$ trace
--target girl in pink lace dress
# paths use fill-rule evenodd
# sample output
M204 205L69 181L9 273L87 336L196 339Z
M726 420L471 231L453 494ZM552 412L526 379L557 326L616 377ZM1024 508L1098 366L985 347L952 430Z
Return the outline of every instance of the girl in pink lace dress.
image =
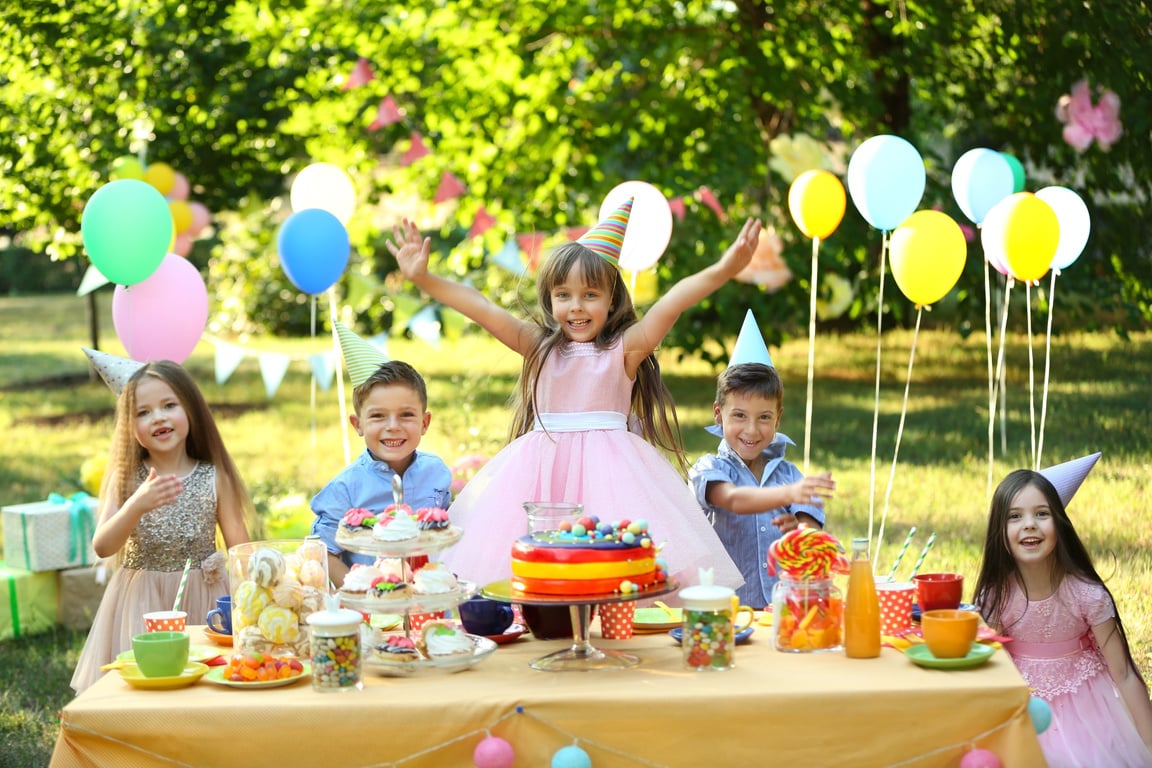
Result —
M992 500L982 565L975 593L976 602L988 624L1014 640L1004 645L1035 695L1045 700L1052 709L1052 723L1039 737L1047 761L1052 767L1152 766L1152 708L1146 684L1133 659L1112 595L1097 573L1066 512L1062 495L1044 473L1017 469L1000 483Z
M462 541L441 556L460 577L482 584L510 577L510 546L527 531L524 501L582 502L585 514L606 521L646 518L674 579L695 582L698 567L714 567L715 582L736 588L744 581L688 488L685 478L661 450L676 456L686 468L674 406L653 353L683 311L714 292L748 263L757 245L761 224L751 218L720 261L678 282L639 319L617 265L631 204L630 200L581 239L557 248L541 267L536 283L541 316L538 322L522 320L490 301L476 289L428 273L429 243L408 220L396 229L388 246L404 274L432 298L463 313L524 358L511 434L512 441L480 470L451 505L452 520L466 531Z

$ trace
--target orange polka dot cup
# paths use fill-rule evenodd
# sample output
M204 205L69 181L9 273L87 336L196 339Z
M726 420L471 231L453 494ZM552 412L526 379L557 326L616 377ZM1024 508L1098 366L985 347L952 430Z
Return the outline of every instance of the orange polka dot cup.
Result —
M911 617L915 591L915 585L911 582L877 582L876 587L881 614L881 635L897 635L911 628Z
M605 604L600 606L599 615L601 637L607 639L630 639L633 635L633 625L635 610L635 602L630 600L625 602Z
M172 632L185 632L187 623L187 613L183 611L158 611L144 614L145 628L147 632L167 631Z

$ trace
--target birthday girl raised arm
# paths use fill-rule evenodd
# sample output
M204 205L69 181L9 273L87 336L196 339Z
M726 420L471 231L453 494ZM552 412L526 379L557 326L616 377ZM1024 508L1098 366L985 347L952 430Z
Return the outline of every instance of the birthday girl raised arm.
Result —
M693 582L700 567L714 568L715 583L736 588L744 581L677 471L662 450L676 457L687 470L673 400L661 378L654 351L684 310L718 289L749 262L759 239L760 223L750 219L718 262L678 282L640 319L619 270L619 258L633 203L630 198L579 239L556 248L538 269L536 290L539 312L536 322L521 320L474 289L429 273L429 243L409 221L396 229L388 246L404 275L433 298L473 319L502 343L523 356L509 443L480 470L451 506L452 517L467 532L462 542L443 554L443 560L462 577L482 584L510 577L510 548L527 531L523 502L564 501L582 503L585 514L608 522L644 516L656 541L666 541L663 554L674 577Z

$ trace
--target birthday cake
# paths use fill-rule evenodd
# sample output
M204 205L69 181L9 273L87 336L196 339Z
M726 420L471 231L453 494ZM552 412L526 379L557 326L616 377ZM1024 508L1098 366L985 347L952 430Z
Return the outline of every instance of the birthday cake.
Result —
M336 540L338 545L355 547L367 545L386 548L393 544L408 547L421 544L433 544L454 532L446 510L439 508L423 508L415 512L406 504L397 505L392 504L379 513L363 508L352 508L346 512L337 529Z
M512 589L527 594L568 597L641 592L667 580L667 570L650 538L646 522L642 520L607 523L592 517L584 517L573 523L562 523L560 529L523 537L514 543L512 549Z

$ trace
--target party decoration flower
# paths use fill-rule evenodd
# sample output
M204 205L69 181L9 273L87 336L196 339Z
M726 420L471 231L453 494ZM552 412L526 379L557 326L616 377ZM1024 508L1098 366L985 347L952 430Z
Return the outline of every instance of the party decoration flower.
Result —
M184 362L199 343L208 319L208 294L202 276L192 263L174 254L168 254L152 275L134 286L116 286L112 301L113 323L119 338L133 360L142 361L166 359L179 363Z
M933 210L921 210L911 215L891 234L890 247L892 273L897 284L908 299L919 306L933 304L949 292L955 285L963 271L967 252L967 244L958 224L945 213Z
M1124 132L1119 118L1120 100L1116 93L1101 86L1097 86L1098 103L1093 103L1092 92L1087 79L1083 79L1074 84L1069 94L1062 95L1058 101L1056 112L1057 119L1064 125L1062 133L1064 140L1078 152L1085 152L1095 139L1102 151L1108 151Z
M834 273L825 274L822 284L821 296L817 298L816 310L817 318L822 321L832 320L844 314L851 305L855 297L854 288L851 282L841 275Z
M1077 260L1084 249L1090 232L1090 215L1084 200L1073 190L1059 186L1049 186L1036 191L1036 196L1050 205L1056 214L1059 224L1059 238L1056 252L1052 259L1051 268L1058 270L1065 269Z
M1003 154L987 148L974 148L962 154L953 167L951 183L954 198L965 215L974 223L980 225L993 205L1014 192L1015 178L1011 165Z
M633 180L616 185L605 197L599 211L598 220L602 222L631 197L633 201L619 255L619 268L634 272L642 271L654 265L665 251L672 233L672 211L665 196L654 186L643 181Z
M981 240L990 263L1001 263L1015 279L1029 282L1037 280L1047 272L1056 253L1060 235L1060 224L1055 212L1048 203L1031 193L1021 192L1010 196L998 203L989 211L981 230Z
M156 188L144 181L133 179L118 179L101 186L86 202L81 219L82 240L89 257L98 270L111 282L121 285L131 285L141 282L155 271L165 256L174 234L174 224L168 202Z
M815 139L805 134L782 134L773 138L769 143L769 150L772 156L769 162L769 168L778 173L785 179L794 179L805 171L816 169L829 170L828 161L828 153L826 147Z
M798 228L806 237L824 239L831 235L841 223L846 207L846 195L843 185L835 175L826 170L808 170L796 177L789 189L788 203L790 212Z
M926 182L926 171L922 157L913 145L903 138L892 135L878 135L865 140L853 153L849 161L847 178L849 193L860 214L876 229L891 231L915 211L923 195Z
M761 286L768 293L774 293L793 279L793 274L782 257L783 240L773 227L768 226L761 233L758 245L748 265L734 277L738 281Z

